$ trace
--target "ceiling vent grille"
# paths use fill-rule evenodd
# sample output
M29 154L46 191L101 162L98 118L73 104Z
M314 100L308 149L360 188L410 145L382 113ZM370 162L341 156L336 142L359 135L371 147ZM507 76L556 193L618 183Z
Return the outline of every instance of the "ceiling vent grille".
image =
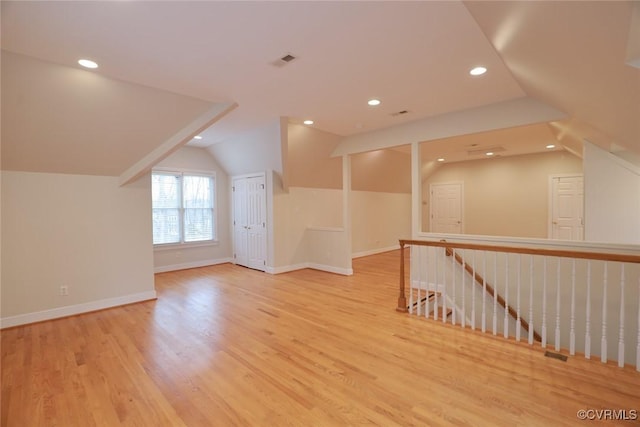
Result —
M292 62L298 58L291 54L287 54L283 56L272 62L271 61L271 65L278 67L282 67Z
M394 117L407 114L410 112L407 110L402 110L400 111L389 114Z
M491 147L487 147L473 150L466 151L469 156L473 156L486 155L487 152L491 152L496 153L507 151L504 147L500 146L495 146Z

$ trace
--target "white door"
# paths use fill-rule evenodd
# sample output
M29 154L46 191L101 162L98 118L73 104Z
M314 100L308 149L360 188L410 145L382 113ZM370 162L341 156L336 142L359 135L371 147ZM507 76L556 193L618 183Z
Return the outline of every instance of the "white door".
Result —
M265 178L262 174L258 176L237 177L232 179L234 258L236 264L264 271L266 267L266 193Z
M551 222L550 227L552 239L571 240L584 240L584 200L583 177L582 175L570 176L552 177L551 206Z
M462 201L463 183L443 183L441 184L431 184L430 187L430 228L431 232L440 233L461 234L464 230L462 213L463 213Z

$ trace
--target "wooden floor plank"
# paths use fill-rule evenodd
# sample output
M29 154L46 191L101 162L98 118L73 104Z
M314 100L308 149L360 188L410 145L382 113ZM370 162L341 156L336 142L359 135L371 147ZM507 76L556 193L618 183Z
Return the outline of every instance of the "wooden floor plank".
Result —
M1 426L321 426L374 425L384 426L581 425L576 413L581 409L640 410L640 372L571 356L566 362L544 357L543 349L396 312L399 252L392 252L354 260L354 276L348 277L312 270L303 270L274 276L228 264L156 275L158 300L1 331L2 375L0 418ZM613 425L593 420L592 425Z

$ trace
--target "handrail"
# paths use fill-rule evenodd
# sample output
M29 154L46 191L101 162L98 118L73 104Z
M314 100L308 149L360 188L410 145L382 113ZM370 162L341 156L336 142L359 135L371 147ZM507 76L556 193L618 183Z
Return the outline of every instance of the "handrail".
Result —
M491 245L468 243L461 243L437 241L430 241L407 239L399 239L400 247L407 245L434 246L440 247L460 249L467 249L511 253L537 255L561 257L619 262L634 263L640 264L640 255L622 254L615 253L563 250L539 248L529 248L509 246Z
M486 288L487 293L492 297L496 297L497 302L506 310L513 319L518 319L518 315L516 310L512 306L507 304L504 298L498 293L495 295L496 293L495 289L479 274L468 264L464 260L459 254L454 252L451 248L446 247L445 252L448 257L454 255L455 260L475 279L476 284L487 287ZM524 319L520 318L520 324L525 331L529 332L529 323ZM536 341L541 342L542 338L540 334L533 329L533 334Z

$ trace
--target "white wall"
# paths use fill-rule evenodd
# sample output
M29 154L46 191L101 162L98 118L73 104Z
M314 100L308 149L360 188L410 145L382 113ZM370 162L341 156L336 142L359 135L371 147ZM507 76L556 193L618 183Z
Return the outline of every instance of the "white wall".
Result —
M640 244L640 170L631 164L618 158L585 140L584 146L585 202L585 241L633 244Z
M153 263L151 216L151 199L148 176L126 187L119 187L117 177L52 174L3 171L2 176L2 285L2 327L37 321L154 298ZM59 296L59 289L63 284L69 288L69 296Z
M337 233L344 233L342 221L342 191L330 189L315 189L296 187L290 187L288 192L276 191L273 198L274 210L274 272L288 271L293 269L306 267L312 257L315 263L344 267L342 260L338 255L340 249L335 246ZM324 240L317 235L323 228L332 230L325 232L334 233L328 243ZM319 244L322 246L322 257L318 256L319 247L310 248ZM319 238L322 241L309 242L310 235L312 239Z
M215 264L232 261L232 248L230 218L230 205L229 180L226 173L213 157L208 150L202 148L188 147L183 147L155 167L162 168L172 168L183 170L215 172L216 176L216 189L217 243L200 246L186 246L178 248L155 248L154 253L154 268L156 272L169 271Z
M360 191L352 191L351 196L352 218L352 248L354 257L366 255L398 247L398 239L411 239L411 194L403 193L391 193Z
M288 192L277 192L274 197L275 239L275 253L274 272L287 271L308 266L346 274L352 267L344 262L351 256L362 256L396 248L398 244L398 239L411 237L411 195L403 193L388 193L355 191L351 191L352 223L352 242L353 254L345 253L347 233L343 224L342 213L343 198L342 190L290 187Z

